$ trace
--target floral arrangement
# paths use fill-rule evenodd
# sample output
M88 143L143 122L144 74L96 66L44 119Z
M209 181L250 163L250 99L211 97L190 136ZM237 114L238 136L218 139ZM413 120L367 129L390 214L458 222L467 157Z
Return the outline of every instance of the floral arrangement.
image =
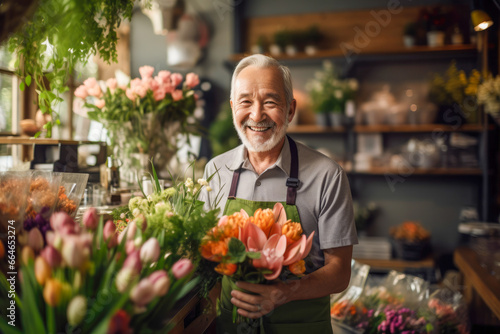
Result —
M10 300L15 301L19 320L14 327L8 324L9 319L3 316L0 322L0 329L7 333L52 333L65 331L74 332L98 332L119 333L130 332L132 328L138 332L158 330L165 326L164 317L173 304L194 287L197 281L192 279L193 265L189 259L174 260L161 246L160 239L146 233L147 222L141 221L140 228L135 221L125 232L117 233L114 222L99 220L96 209L92 208L84 214L81 226L64 212L53 213L50 219L51 231L47 231L45 241L40 233L31 233L20 254L19 279L20 289L13 293L6 276L0 275L0 290L3 295L12 294L12 298L2 298L2 308L7 309ZM17 278L9 276L9 281Z
M210 261L218 263L215 269L217 273L231 277L233 281L241 280L253 283L261 283L277 279L282 273L283 268L289 269L281 275L286 278L289 273L300 277L305 271L305 263L304 258L308 255L311 248L314 232L307 237L303 232L300 224L286 219L286 214L282 203L276 203L273 209L257 209L251 217L244 209L229 216L222 216L216 226L208 232L202 241L200 248L201 256ZM233 321L242 321L235 316L237 312L233 312Z
M496 118L500 117L500 77L498 74L496 77L490 76L479 86L477 92L478 102L485 106L485 111L490 114Z
M393 226L390 230L390 234L393 238L398 240L402 240L413 243L430 239L430 233L417 222L407 221L397 226Z
M132 164L131 155L139 153L148 155L146 161L153 156L158 167L163 168L177 151L178 147L178 134L185 134L189 144L189 134L195 130L195 122L193 115L196 105L196 98L193 88L199 84L199 77L193 73L186 74L185 80L181 74L163 70L153 77L154 68L150 66L143 66L138 69L142 78L135 78L126 85L119 85L117 79L113 78L107 80L105 84L97 82L96 78L89 78L75 90L75 96L85 101L84 105L88 110L85 115L91 119L102 123L108 132L109 143L115 156L122 160L125 168ZM134 176L130 181L135 182Z
M343 112L345 108L345 103L349 100L353 100L358 87L358 83L356 79L340 79L339 71L336 68L331 62L325 61L323 64L323 72L316 72L315 77L307 82L306 88L309 92L314 112L318 113Z

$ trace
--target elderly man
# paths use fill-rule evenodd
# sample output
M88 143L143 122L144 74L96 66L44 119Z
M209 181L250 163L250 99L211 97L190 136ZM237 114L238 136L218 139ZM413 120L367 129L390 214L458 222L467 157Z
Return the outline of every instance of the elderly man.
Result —
M221 314L217 320L217 333L332 333L329 306L329 295L343 291L349 284L352 247L357 241L350 190L346 174L337 163L286 136L287 126L294 116L296 108L289 69L272 58L261 55L252 55L240 61L233 74L231 89L231 102L234 124L243 145L214 158L207 165L205 175L211 175L219 168L219 176L212 179L211 186L214 190L205 199L209 205L218 205L227 216L244 208L251 216L257 208L272 208L276 202L283 202L288 218L301 223L304 232L308 235L315 231L313 244L309 257L306 274L300 280L275 281L270 284L252 284L245 282L237 282L238 289L232 289L226 277L222 280ZM252 319L261 319L252 323L233 324L231 312L234 304L237 308L238 315ZM220 202L215 203L218 189Z

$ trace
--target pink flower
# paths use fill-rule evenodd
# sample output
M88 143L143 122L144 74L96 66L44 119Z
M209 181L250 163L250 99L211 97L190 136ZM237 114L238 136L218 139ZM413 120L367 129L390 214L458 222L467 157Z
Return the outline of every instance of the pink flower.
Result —
M155 296L155 291L153 286L148 278L144 278L132 289L130 294L130 298L138 307L144 306L151 302Z
M134 241L135 240L127 240L125 244L125 248L126 254L130 254L139 249L136 245Z
M141 86L142 84L142 80L138 78L133 79L130 83L130 88L134 88L138 86Z
M142 266L141 264L140 255L138 250L135 251L128 255L123 264L123 268L131 268L134 273L139 274L141 270Z
M183 78L181 74L177 73L172 73L170 77L171 83L173 87L176 87L182 82Z
M159 78L161 82L166 83L170 83L170 80L171 72L164 70L160 70L157 76L157 78Z
M84 85L87 89L95 87L97 84L98 86L97 80L95 78L91 77L92 78L89 78L84 81Z
M87 87L87 91L90 96L95 96L93 97L101 98L102 96L102 92L101 88L97 83L95 86L88 88L90 87Z
M307 238L304 233L299 240L292 244L288 246L284 255L284 259L283 264L284 266L292 264L306 257L309 253L311 249L314 235L314 230Z
M31 248L36 252L40 251L44 246L44 240L42 235L40 231L37 227L33 227L28 233L28 240L27 245Z
M71 234L77 233L79 229L77 224L73 220L66 212L56 212L51 215L50 220L50 224L53 230L58 232L62 234L62 235Z
M86 87L84 86L86 85L82 85L77 88L76 89L74 93L76 97L78 97L82 99L87 99L85 98L89 95Z
M138 275L132 268L122 268L118 273L116 276L115 283L118 291L121 292L125 292L125 291L130 285Z
M269 280L276 279L279 275L283 266L284 255L286 250L286 237L283 235L274 234L267 240L263 247L261 251L261 258L253 260L253 264L255 268L263 268L268 269L273 272L269 274L264 274L264 277Z
M150 90L154 91L153 92L157 91L160 87L160 83L152 78L150 77L151 78L143 79L143 86Z
M40 256L45 259L51 268L53 268L57 267L61 264L62 260L62 257L60 253L52 246L48 245L41 251Z
M106 84L112 94L115 91L118 85L117 80L116 78L111 78L106 81Z
M133 101L135 100L136 96L136 95L133 89L131 88L127 88L126 90L126 94L127 98L128 98Z
M177 279L181 279L187 275L191 272L193 268L193 264L192 263L189 259L183 258L176 262L172 267L172 272Z
M200 82L199 78L197 74L191 72L186 75L186 80L185 82L188 88L193 88L199 84Z
M157 261L160 254L160 246L158 240L155 238L150 238L143 244L140 250L140 258L142 263L144 264L148 264Z
M273 211L275 222L281 226L282 226L286 223L287 219L285 210L282 204L278 202L278 203L275 204L273 208Z
M151 284L152 285L156 296L161 296L165 295L168 291L170 286L170 280L168 275L166 271L164 270L160 270L153 272L148 278Z
M153 96L155 100L156 101L160 101L164 99L166 95L166 90L161 88L154 91Z
M142 79L151 78L154 72L154 68L151 66L141 66L143 67L139 67L139 72L141 76Z
M146 86L140 85L142 86L137 86L133 89L135 94L142 98L144 98L146 95L148 90Z
M174 90L171 94L174 101L177 101L182 99L183 98L183 94L182 90Z
M107 244L108 248L110 248L115 247L118 243L118 236L116 232L116 227L112 220L108 220L105 224L103 230L103 235L104 239Z
M134 240L137 229L137 224L136 224L132 222L127 225L127 226L120 234L118 237L118 243L121 243L123 238L126 236L127 240Z
M98 214L96 208L92 207L88 209L87 209L84 214L82 220L85 227L89 229L93 230L98 226L99 220Z
M90 251L88 247L86 247L87 242L82 234L77 236L67 236L64 241L62 249L62 257L67 265L72 268L81 268L87 259L90 254Z

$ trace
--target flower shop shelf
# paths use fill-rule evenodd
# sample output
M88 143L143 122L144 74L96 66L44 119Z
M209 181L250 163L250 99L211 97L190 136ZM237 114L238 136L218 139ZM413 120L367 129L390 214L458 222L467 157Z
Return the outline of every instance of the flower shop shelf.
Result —
M354 128L354 132L361 133L383 133L387 132L402 133L434 132L480 132L483 130L483 126L479 124L465 124L461 126L457 126L441 124L426 124L414 125L408 124L406 125L356 125ZM488 128L488 130L493 130L495 126L491 125Z
M350 174L359 175L399 175L403 176L418 175L435 175L464 176L469 175L474 176L482 176L482 170L478 168L414 168L410 169L404 168L399 169L397 168L373 167L367 170L358 170L346 171Z
M290 126L287 131L288 133L293 134L305 134L326 133L345 133L346 129L342 126L338 127L332 127L313 125L297 125L295 126Z

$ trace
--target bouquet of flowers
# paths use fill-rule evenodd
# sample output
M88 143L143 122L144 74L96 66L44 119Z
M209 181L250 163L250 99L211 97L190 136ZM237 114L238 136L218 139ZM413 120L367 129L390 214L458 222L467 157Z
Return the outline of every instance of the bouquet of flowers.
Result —
M358 82L354 79L340 79L340 75L338 71L332 63L326 60L323 64L324 72L316 72L315 76L316 77L308 81L306 87L310 94L312 104L314 112L319 113L344 112L346 101L354 99L354 95L358 88Z
M500 77L498 74L496 77L490 76L479 86L477 92L478 102L485 106L485 111L490 114L497 119L500 117Z
M142 78L135 78L126 85L118 85L117 79L113 78L107 80L105 84L97 82L96 78L89 78L75 90L75 96L85 101L85 107L89 110L84 114L91 119L102 123L107 130L109 141L113 154L121 160L126 168L130 165L145 165L151 156L160 168L164 168L177 151L179 146L179 134L186 135L189 144L189 134L195 130L195 122L193 115L196 105L196 98L193 88L199 84L199 77L193 73L187 74L185 80L181 74L163 70L158 72L157 76L153 77L154 68L150 66L143 66L138 69ZM135 177L125 176L131 182L135 182ZM146 155L146 159L141 159L141 154Z
M30 234L27 244L18 252L20 265L16 270L12 264L7 275L0 274L0 287L2 310L0 329L5 333L24 333L89 332L124 333L133 329L138 332L148 332L166 327L165 315L173 304L196 286L197 280L191 280L193 265L189 259L175 260L167 255L161 245L161 239L146 233L147 222L137 220L125 231L118 233L113 221L99 220L95 209L91 208L83 215L83 224L79 224L64 212L53 213L50 219L51 231L47 231L45 242L40 233ZM19 277L15 274L18 269Z
M281 203L276 203L273 209L259 209L254 212L253 216L249 216L243 209L231 215L221 217L216 226L208 232L201 242L200 250L202 258L218 263L214 270L218 273L229 276L233 281L238 280L254 283L261 283L277 279L285 268L287 272L282 276L289 274L300 276L305 272L305 263L304 258L310 253L314 232L307 237L303 232L300 224L286 219L285 209ZM233 321L242 320L236 318L236 312L233 312Z

